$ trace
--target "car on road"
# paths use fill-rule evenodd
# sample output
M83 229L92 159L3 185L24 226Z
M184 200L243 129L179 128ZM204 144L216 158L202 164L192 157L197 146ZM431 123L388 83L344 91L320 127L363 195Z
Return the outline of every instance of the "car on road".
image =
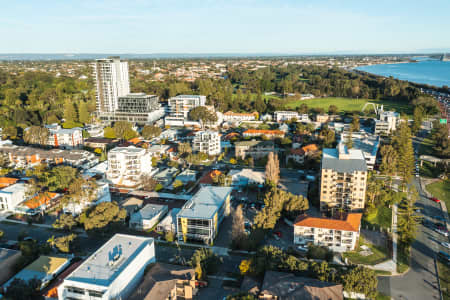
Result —
M279 231L275 231L274 234L275 235L281 238L282 237L282 233Z
M301 251L302 252L307 252L308 251L308 247L307 246L303 246L299 245L301 246L297 246L297 250Z
M442 230L446 230L446 228L445 224L437 222L435 222L434 225L435 228Z
M444 247L448 249L450 249L450 243L446 242L441 242L440 244Z
M440 203L440 200L439 199L435 197L431 197L430 200L437 203Z
M446 236L444 237L448 237L448 232L446 230L438 229L440 228L436 228L433 230L440 234Z
M434 223L426 219L422 219L422 225L429 228L433 228L434 227Z

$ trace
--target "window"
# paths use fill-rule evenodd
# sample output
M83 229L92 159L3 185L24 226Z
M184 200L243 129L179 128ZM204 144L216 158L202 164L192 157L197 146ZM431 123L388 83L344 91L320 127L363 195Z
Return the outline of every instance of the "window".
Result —
M67 287L67 291L73 293L81 294L85 294L85 290L77 287Z
M88 290L89 296L94 297L102 298L101 297L103 296L103 292L96 291L92 290Z

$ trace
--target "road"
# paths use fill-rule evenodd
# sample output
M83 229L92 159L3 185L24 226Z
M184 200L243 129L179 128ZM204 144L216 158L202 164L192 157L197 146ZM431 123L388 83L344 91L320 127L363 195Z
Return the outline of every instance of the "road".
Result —
M440 295L438 287L437 275L434 260L436 253L444 248L439 243L443 241L447 241L449 239L422 225L419 225L416 239L412 245L411 256L411 266L408 272L402 276L380 277L379 282L378 289L382 292L390 296L394 299L422 300L423 299L440 299ZM425 192L421 189L418 178L414 177L413 183L420 195L420 199L416 202L416 206L421 209L421 214L423 218L436 222L431 216L442 215L441 209L439 204L431 201L425 196ZM418 146L415 142L415 148Z

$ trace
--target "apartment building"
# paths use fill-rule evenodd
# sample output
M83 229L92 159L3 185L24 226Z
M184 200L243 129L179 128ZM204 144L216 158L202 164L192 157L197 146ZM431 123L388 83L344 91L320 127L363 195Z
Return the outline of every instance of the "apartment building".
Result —
M53 147L57 147L65 149L71 149L81 147L83 146L83 141L82 128L74 127L76 128L66 129L62 128L57 124L52 124L44 126L48 129L49 133L47 144Z
M264 136L264 137L272 139L277 138L282 138L285 136L285 132L280 130L267 130L253 129L249 129L244 132L243 131L243 136L248 138L249 137L260 137Z
M14 183L0 190L0 211L15 211L16 207L25 200L27 188L26 184L22 183Z
M211 156L219 155L221 152L221 141L220 134L216 131L207 130L209 131L200 131L195 134L193 141L193 151L206 153Z
M107 179L111 181L115 185L129 187L135 186L139 184L141 176L145 174L150 174L152 168L150 155L144 148L137 148L133 145L128 147L117 147L109 151L108 156L108 164Z
M294 118L298 120L299 118L299 116L297 112L293 111L275 111L274 114L274 120L277 122L282 122L290 120Z
M126 299L134 292L144 276L144 271L147 265L156 261L155 254L155 247L153 238L142 237L122 234L115 234L115 235L64 279L61 285L58 286L58 300L65 300L69 299L74 300L97 299L101 300Z
M271 152L275 152L275 145L273 141L256 141L243 141L235 143L235 157L237 158L244 159L248 156L253 157L253 159L259 159L267 156Z
M307 242L311 242L315 245L325 246L336 252L342 252L351 251L355 249L359 236L362 213L350 213L342 216L342 218L336 219L312 217L305 215L303 215L297 218L294 224L294 244L303 244Z
M353 149L348 149L343 143L339 143L336 149L331 149L327 148L323 149L321 168L320 195L320 210L323 211L344 209L344 211L360 211L364 208L367 177L367 163L361 150Z
M120 96L124 96L130 93L128 66L128 62L120 61L120 57L113 57L105 59L97 59L93 66L96 89L96 104L98 112L115 112L118 108L118 99Z
M368 170L373 170L376 162L376 159L380 144L380 137L376 135L369 134L363 131L361 131L356 133L352 133L351 137L353 142L352 149L356 149L361 150L366 161L367 166ZM350 132L342 132L341 135L340 142L344 142L348 140Z
M188 114L190 110L196 107L201 106L205 106L206 102L206 96L198 95L177 95L179 96L169 98L168 103L168 111L169 115L165 119L165 125L184 126L184 121L188 119Z
M258 120L258 112L248 113L237 113L230 111L227 112L223 114L223 120L225 121L229 121L233 122L238 121L240 122L245 121L249 121Z
M41 163L52 165L64 164L83 169L88 169L97 164L99 161L98 157L93 153L83 150L70 150L54 149L48 150L24 146L20 146L9 144L0 145L0 155L2 155L10 161L10 163L19 168L25 168L34 166Z
M385 112L381 112L379 116L379 120L375 120L375 125L374 134L377 135L387 135L391 133L396 130L399 120L400 122L400 117L399 113L391 111L387 111Z
M183 206L177 217L177 234L179 241L185 241L192 240L201 241L207 244L212 243L218 232L220 223L221 223L224 217L230 215L230 199L232 188L228 187L206 186L208 187L201 187L199 191Z

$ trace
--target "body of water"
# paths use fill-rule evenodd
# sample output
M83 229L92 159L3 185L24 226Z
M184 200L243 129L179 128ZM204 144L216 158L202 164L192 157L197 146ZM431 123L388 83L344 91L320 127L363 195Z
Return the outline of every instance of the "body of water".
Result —
M450 86L450 62L446 62L432 59L419 59L419 61L415 63L384 64L365 66L359 67L355 69L378 75L387 77L391 76L398 79L422 84L426 84L441 87L445 85Z

